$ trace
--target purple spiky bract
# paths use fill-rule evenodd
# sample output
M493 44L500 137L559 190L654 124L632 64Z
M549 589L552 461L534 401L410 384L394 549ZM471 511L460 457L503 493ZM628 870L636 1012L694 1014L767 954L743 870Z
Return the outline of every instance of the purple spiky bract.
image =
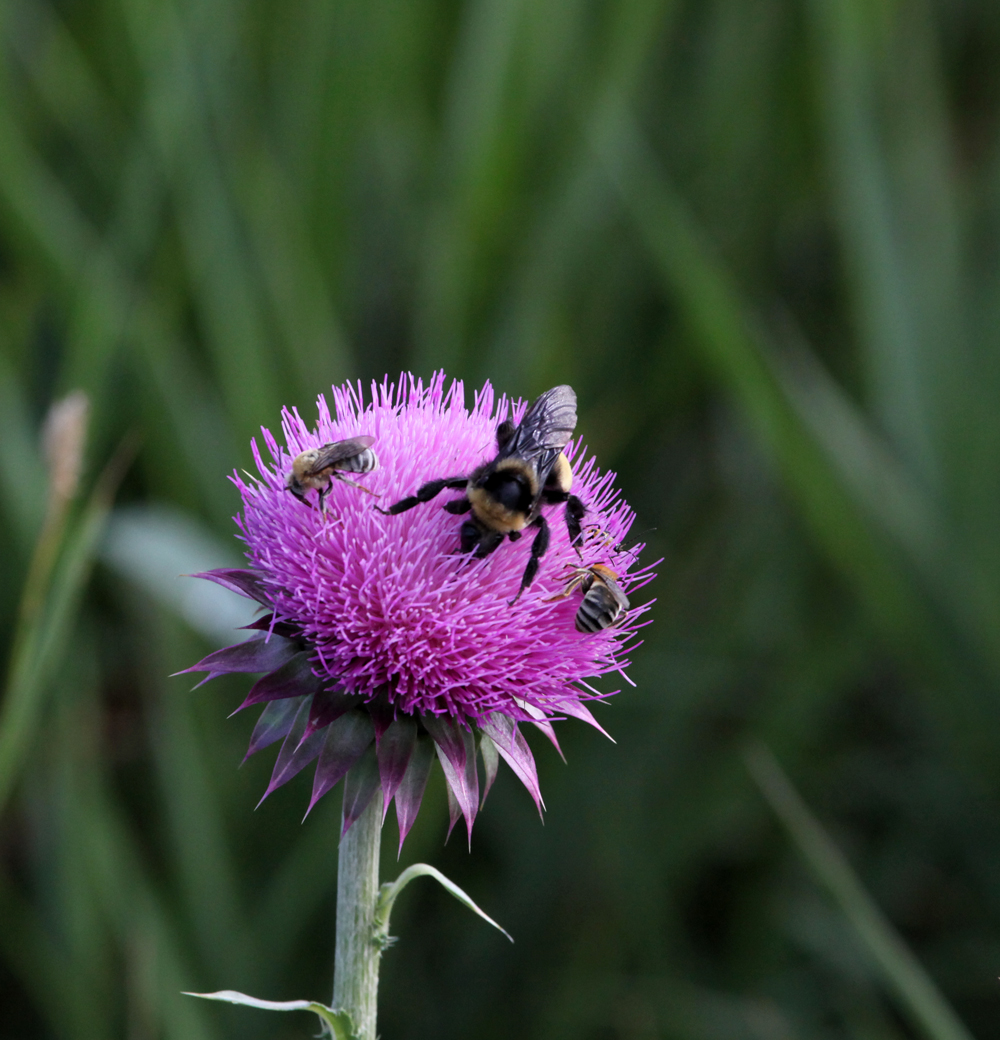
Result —
M587 507L582 545L571 546L561 505L542 507L551 529L551 542L533 584L510 606L528 560L533 532L481 559L458 553L461 519L441 507L463 494L452 490L399 515L384 515L372 506L392 504L434 478L464 475L496 454L496 427L507 417L518 423L527 404L496 397L488 382L465 408L463 386L438 374L426 385L410 376L373 385L367 403L359 385L333 388L333 413L322 396L314 430L293 410L282 413L283 446L265 429L253 449L259 477L233 476L244 506L237 520L250 568L214 571L200 575L257 601L267 613L253 623L251 640L212 654L187 671L263 673L240 708L265 703L247 755L282 740L266 795L316 760L311 805L346 775L344 830L358 817L381 785L385 809L395 800L401 846L419 808L434 756L440 761L447 781L452 825L464 815L469 833L481 802L477 758L484 759L483 799L503 758L542 808L535 761L520 727L537 727L558 747L550 720L569 716L597 725L585 702L607 696L590 688L587 679L622 671L647 604L631 610L620 625L595 633L579 633L573 623L582 592L555 599L567 587L569 568L603 563L618 573L621 586L631 592L653 579L652 569L635 567L640 546L621 549L634 516L614 486L614 473L602 473L577 439L565 448L574 469L573 491ZM312 491L304 504L286 491L286 476L297 454L333 441L372 435L380 467L358 478L370 493L334 480L321 512Z

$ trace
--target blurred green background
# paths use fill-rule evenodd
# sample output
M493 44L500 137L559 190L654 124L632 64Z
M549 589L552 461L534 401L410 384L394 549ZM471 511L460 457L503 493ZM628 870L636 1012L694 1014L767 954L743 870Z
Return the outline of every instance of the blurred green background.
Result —
M386 1040L509 1037L597 1040L963 1037L924 1026L894 974L903 946L883 957L799 853L743 762L747 740L763 739L973 1037L1000 1037L1000 538L1000 4L986 0L6 0L0 7L0 608L6 673L0 720L0 1037L213 1040L312 1036L314 1021L194 1002L178 991L235 988L273 999L329 999L339 799L334 793L300 826L310 780L300 776L254 812L273 753L237 769L254 719L225 719L246 691L237 678L196 691L175 672L231 638L246 610L176 575L239 562L230 471L251 465L249 437L293 403L307 415L331 382L437 370L527 398L563 380L579 391L581 432L636 507L645 563L662 556L654 617L623 693L598 716L618 744L574 722L559 728L569 765L535 741L548 811L544 828L516 779L503 769L467 852L459 839L443 847L447 813L438 776L401 860L436 864L516 936L513 947L428 883L407 889L392 923L401 941L383 957L380 1030ZM39 433L51 404L78 387L91 397L90 429L77 499L50 493ZM387 824L383 876L394 876L395 823Z

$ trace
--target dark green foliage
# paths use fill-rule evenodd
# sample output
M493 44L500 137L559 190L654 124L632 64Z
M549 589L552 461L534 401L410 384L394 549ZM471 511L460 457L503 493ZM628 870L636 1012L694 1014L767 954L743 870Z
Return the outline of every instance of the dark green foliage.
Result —
M7 680L0 715L0 1036L138 1040L305 1036L310 1024L181 998L180 990L237 989L274 1000L330 998L338 796L323 799L302 825L309 785L295 780L252 811L270 776L270 750L238 768L256 713L225 719L249 690L238 676L191 694L189 677L167 678L220 645L241 616L192 602L179 572L240 565L229 471L252 465L248 439L292 403L307 415L330 382L436 370L529 398L560 381L578 389L581 431L639 512L636 535L661 564L654 617L621 696L598 715L618 744L572 722L559 727L568 766L537 742L547 824L503 769L472 839L442 847L448 808L436 773L401 863L430 860L516 937L513 947L433 887L414 886L397 907L383 969L380 1030L386 1039L523 1037L550 1040L709 1040L911 1036L910 1019L842 914L801 863L748 775L741 752L751 736L767 742L884 911L977 1038L995 1034L1000 944L1000 478L1000 247L1000 8L989 0L950 4L918 0L469 0L7 0L0 12L0 598ZM37 436L50 402L79 386L91 396L92 420L80 497L40 550L47 489ZM383 874L394 876L395 824L387 823ZM108 460L135 454L123 480Z

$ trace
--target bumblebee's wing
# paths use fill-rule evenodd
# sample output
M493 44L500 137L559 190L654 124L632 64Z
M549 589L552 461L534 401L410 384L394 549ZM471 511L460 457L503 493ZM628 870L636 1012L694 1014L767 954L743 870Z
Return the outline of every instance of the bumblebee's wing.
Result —
M375 438L370 436L360 436L360 437L333 442L327 444L318 449L318 454L307 475L315 475L343 460L357 455L374 443Z
M498 458L513 456L538 463L540 469L550 468L557 455L569 441L575 428L577 419L576 404L576 394L569 385L559 385L540 395L528 409L519 425L499 453Z

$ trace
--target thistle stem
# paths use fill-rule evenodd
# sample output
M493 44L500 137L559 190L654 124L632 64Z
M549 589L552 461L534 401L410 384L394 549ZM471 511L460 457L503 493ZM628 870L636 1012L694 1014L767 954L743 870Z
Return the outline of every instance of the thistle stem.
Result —
M333 1007L347 1010L354 1022L358 1040L375 1040L379 961L381 952L375 941L374 917L379 891L379 862L382 804L382 793L378 790L367 808L341 839L339 849Z

